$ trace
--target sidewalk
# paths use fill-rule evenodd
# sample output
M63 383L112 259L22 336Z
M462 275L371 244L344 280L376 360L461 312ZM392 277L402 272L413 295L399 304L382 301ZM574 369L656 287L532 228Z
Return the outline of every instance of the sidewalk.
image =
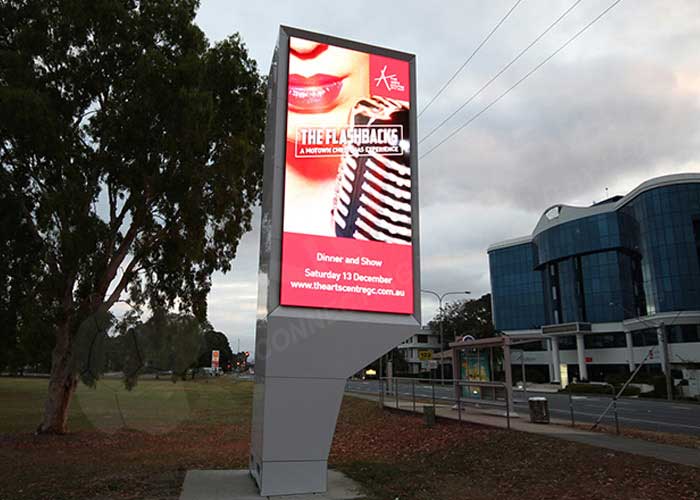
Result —
M551 419L552 424L533 424L523 418L516 418L510 417L511 429L523 432L527 432L576 442L613 450L657 459L679 464L700 467L700 454L697 450L608 434L588 431L570 427L566 421L558 419ZM482 411L468 407L463 408L461 418L465 422L500 428L507 428L507 421L505 416L495 415L493 410ZM452 409L452 404L436 404L436 416L459 421L459 413L456 409ZM394 399L390 397L385 399L384 406L390 408L397 408L403 411L413 412L413 405L411 401L399 399L398 408ZM345 393L351 396L378 402L378 396L349 392ZM416 406L416 413L422 413L422 407L427 404L421 403Z

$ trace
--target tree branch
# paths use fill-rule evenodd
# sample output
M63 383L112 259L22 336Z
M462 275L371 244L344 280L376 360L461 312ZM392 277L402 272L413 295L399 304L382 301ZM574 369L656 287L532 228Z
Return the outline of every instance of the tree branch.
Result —
M96 295L95 300L102 301L111 283L114 279L119 268L128 253L130 247L137 235L139 229L140 217L136 214L127 232L114 255L107 266L105 272L96 289Z
M119 298L131 279L131 275L136 265L140 260L137 256L133 256L135 257L130 261L122 275L119 282L116 287L110 295L108 299L104 303L106 310L109 310Z
M108 178L107 182L107 186L109 205L110 218L109 221L111 227L113 222L116 218L116 193L113 193L112 185Z

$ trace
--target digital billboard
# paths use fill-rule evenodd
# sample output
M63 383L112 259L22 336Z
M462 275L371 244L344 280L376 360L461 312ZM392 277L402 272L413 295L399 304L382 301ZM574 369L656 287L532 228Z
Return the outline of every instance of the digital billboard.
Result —
M412 123L410 70L408 61L291 36L288 47L287 110L280 301L281 305L407 314L414 313L412 228L413 222L411 187L415 166L411 164Z

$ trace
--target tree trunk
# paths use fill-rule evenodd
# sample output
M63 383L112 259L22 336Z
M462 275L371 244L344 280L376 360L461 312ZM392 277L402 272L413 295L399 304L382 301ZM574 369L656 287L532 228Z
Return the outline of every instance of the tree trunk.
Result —
M52 353L52 365L48 391L43 420L36 432L44 434L63 434L67 432L67 425L69 405L77 386L77 376L74 372L73 365L72 339L70 333L70 322L66 322L57 328L55 348Z

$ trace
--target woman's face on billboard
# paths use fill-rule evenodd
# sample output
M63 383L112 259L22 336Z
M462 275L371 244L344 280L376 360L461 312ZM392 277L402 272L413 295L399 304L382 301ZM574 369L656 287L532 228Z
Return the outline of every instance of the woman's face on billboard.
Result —
M294 140L297 127L330 127L347 125L350 108L361 98L369 95L369 55L364 53L292 37L290 41L289 68L287 140Z

